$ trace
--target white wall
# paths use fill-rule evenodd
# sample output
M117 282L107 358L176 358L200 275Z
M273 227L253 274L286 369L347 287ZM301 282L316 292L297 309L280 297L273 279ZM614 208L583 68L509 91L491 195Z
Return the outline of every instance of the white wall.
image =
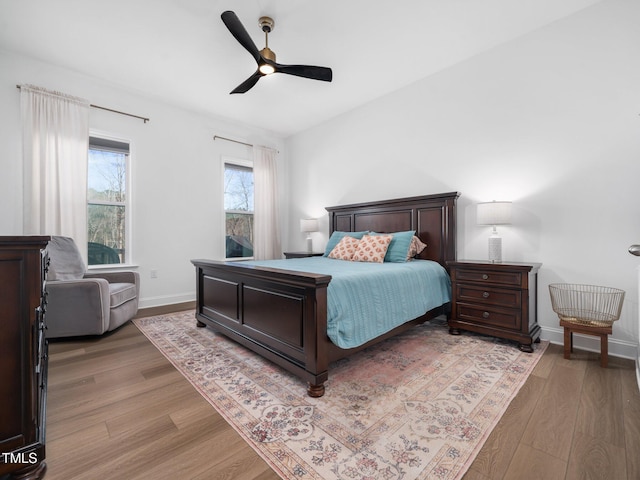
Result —
M460 191L459 208L458 259L486 259L489 229L475 225L475 202L507 199L514 202L513 225L501 228L504 260L543 262L539 277L539 321L543 328L543 337L562 343L561 331L550 305L547 284L557 282L597 284L622 288L627 292L622 318L614 326L610 347L611 353L635 359L638 334L637 258L626 253L629 245L640 242L640 65L637 58L640 41L640 1L616 0L602 3L412 85L287 140L291 193L290 224L308 215L323 215L325 233L327 225L325 206L449 191ZM596 338L577 338L576 345L599 350ZM293 232L290 243L303 248L303 236ZM327 234L315 234L315 248L323 247Z
M195 274L189 259L198 258L220 259L224 253L221 156L252 158L250 148L212 138L215 134L278 148L281 152L279 157L282 180L286 183L286 166L283 140L267 132L253 129L219 118L209 118L165 104L161 100L147 98L141 94L120 89L101 81L41 62L32 60L0 50L0 235L18 235L22 233L22 168L20 114L20 96L15 84L28 83L88 99L91 103L151 118L148 122L91 108L90 129L130 140L132 149L133 259L141 276L141 307L162 305L195 299ZM157 270L158 278L151 279L149 270Z

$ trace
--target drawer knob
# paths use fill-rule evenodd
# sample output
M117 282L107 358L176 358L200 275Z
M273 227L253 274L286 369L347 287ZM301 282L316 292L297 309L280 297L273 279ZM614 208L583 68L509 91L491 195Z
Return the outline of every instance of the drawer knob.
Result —
M483 280L486 280L490 277L486 274L483 274L482 277Z
M484 319L490 318L488 317L490 316L489 312L484 311L482 315Z
M486 299L487 297L488 299L490 295L489 292L485 292L487 291L483 292L482 296Z

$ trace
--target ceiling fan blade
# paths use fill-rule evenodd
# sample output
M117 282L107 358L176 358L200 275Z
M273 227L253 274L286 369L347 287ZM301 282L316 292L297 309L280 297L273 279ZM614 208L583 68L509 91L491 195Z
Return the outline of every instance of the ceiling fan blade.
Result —
M312 79L330 82L332 81L332 72L331 68L315 66L299 65L289 65L275 64L275 70L278 72L297 76Z
M230 32L243 47L252 55L256 62L259 62L261 57L258 49L241 22L233 11L226 11L221 14L222 20Z
M234 89L230 94L245 93L253 87L263 75L259 70L255 70L257 71L250 77Z

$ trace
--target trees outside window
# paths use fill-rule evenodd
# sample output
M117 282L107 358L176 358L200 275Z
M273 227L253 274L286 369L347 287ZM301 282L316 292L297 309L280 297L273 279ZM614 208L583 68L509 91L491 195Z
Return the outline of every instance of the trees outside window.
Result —
M129 144L104 138L90 137L88 164L88 254L89 265L97 265L126 263L130 261L126 247L127 243L127 221L128 207L127 183L129 156Z
M244 258L253 256L254 224L254 187L253 170L251 166L224 162L224 198L225 220L225 258Z

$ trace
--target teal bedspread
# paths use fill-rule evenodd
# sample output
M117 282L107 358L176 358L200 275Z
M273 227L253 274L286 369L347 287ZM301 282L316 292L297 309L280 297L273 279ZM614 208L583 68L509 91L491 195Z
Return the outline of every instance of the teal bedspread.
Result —
M334 344L344 349L356 347L391 330L397 326L422 315L428 311L450 301L451 295L450 279L445 269L436 262L424 260L415 260L404 263L376 263L354 262L332 259L325 257L311 257L296 259L245 262L252 265L297 271L332 275L327 292L327 309L328 335Z

